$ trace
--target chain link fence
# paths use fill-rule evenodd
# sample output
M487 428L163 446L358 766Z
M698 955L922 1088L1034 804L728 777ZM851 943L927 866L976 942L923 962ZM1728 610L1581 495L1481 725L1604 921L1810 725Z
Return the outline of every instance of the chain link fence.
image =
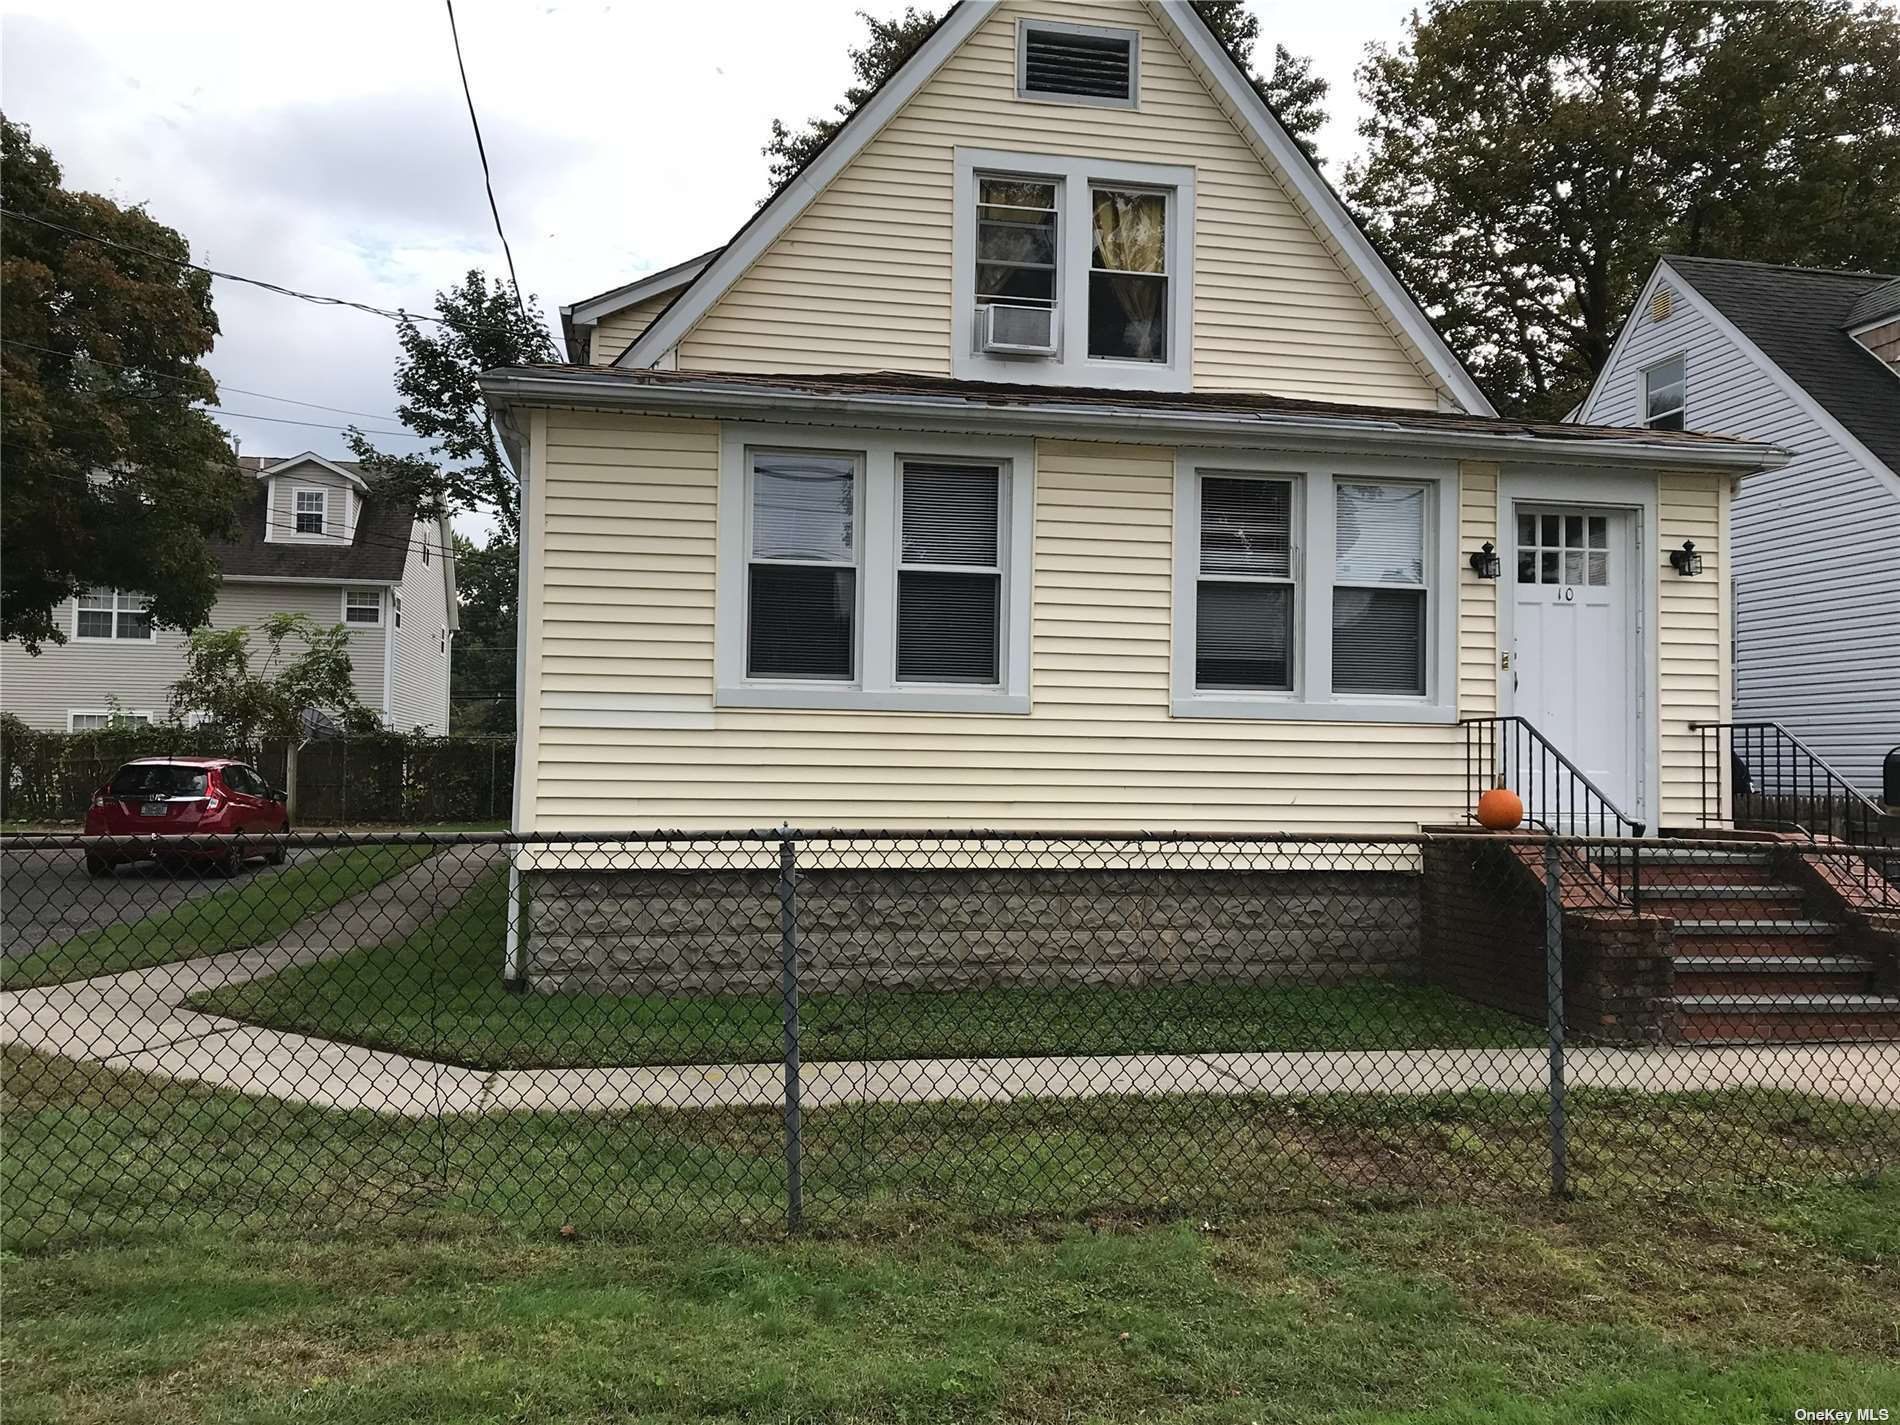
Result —
M779 830L732 834L324 836L218 840L3 837L6 1240L18 1246L173 1223L347 1222L410 1212L467 1212L596 1230L674 1225L900 1225L924 1216L1192 1212L1373 1194L1645 1196L1880 1172L1900 1153L1900 897L1854 848L1763 836L1681 841L1445 835L1378 838Z

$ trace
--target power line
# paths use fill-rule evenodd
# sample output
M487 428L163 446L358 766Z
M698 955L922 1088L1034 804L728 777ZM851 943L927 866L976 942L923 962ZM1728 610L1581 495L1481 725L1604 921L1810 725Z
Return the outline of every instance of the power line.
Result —
M344 432L351 428L338 427L333 424L271 416L228 409L220 406L203 408L205 414L215 416L223 415L236 419L254 420ZM366 435L391 436L422 440L431 439L406 430L356 428Z
M445 0L454 51L484 179L484 185L496 230L506 259L515 300L524 324L535 327L539 334L539 325L530 318L523 300L510 245L506 237L492 183L492 177L463 56L452 0Z
M186 378L150 371L134 363L116 362L89 354L67 352L11 338L0 337L0 345L36 351L44 354L81 360L90 364L143 372L149 379L184 385L196 384ZM230 385L220 381L214 375L213 380L221 393L230 392L297 406L378 420L389 419L391 412L374 413L328 405Z
M355 300L304 291L266 280L216 269L185 259L128 244L0 205L0 216L28 222L106 247L203 273L217 279L244 284L318 305L348 308L396 322L424 322L448 324L449 318L386 308ZM507 334L511 330L490 324L466 324L467 330L484 330ZM519 305L521 300L518 286L515 295Z

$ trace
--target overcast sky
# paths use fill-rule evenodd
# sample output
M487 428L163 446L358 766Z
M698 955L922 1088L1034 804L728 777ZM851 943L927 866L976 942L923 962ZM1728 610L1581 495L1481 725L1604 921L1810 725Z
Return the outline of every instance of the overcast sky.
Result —
M190 4L0 0L0 105L55 153L70 185L136 204L183 232L200 262L297 288L410 310L431 310L433 293L472 266L502 271L442 4L427 0L333 0L319 7L195 0ZM523 284L554 322L558 307L722 243L751 212L767 184L761 146L776 115L792 120L830 109L850 78L844 47L862 31L852 11L895 12L892 0L697 0L561 3L460 0L457 18L502 212ZM222 333L207 363L225 391L221 419L248 454L343 453L342 424L393 431L394 328L388 321L217 281L213 290ZM1352 71L1370 40L1395 41L1411 0L1335 0L1324 5L1257 0L1264 58L1276 40L1312 57L1333 88L1320 149L1335 180L1357 144ZM348 409L355 417L292 405L271 396ZM393 451L418 448L399 434L382 442Z

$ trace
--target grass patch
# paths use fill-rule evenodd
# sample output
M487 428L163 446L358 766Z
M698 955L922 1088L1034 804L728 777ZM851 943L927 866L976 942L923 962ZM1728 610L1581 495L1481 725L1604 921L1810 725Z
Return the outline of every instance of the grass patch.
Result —
M1144 1222L1010 1224L778 1239L676 1232L633 1238L504 1229L472 1222L388 1223L346 1233L198 1232L13 1261L8 1270L8 1420L169 1425L214 1421L422 1422L696 1420L1235 1422L1286 1420L1342 1425L1787 1422L1797 1406L1900 1404L1894 1310L1900 1267L1890 1244L1870 1258L1838 1247L1864 1220L1900 1218L1900 1185L1889 1183L1656 1207L1412 1204Z
M347 848L232 883L210 893L169 905L142 919L105 926L0 963L0 989L19 989L138 969L267 942L305 919L370 888L428 857L434 849L423 845L390 845Z
M498 973L505 922L505 876L481 880L449 913L404 940L197 995L192 1006L252 1023L475 1067L563 1067L744 1062L777 1059L783 1042L778 995L510 994ZM1367 982L1338 985L1005 988L966 991L806 994L801 1001L803 1056L810 1062L884 1058L1510 1046L1542 1043L1538 1028L1431 987Z

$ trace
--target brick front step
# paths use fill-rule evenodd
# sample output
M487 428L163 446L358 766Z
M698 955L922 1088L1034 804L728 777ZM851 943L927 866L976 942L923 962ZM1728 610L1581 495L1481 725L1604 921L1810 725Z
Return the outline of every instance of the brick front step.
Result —
M1674 987L1680 997L1738 997L1753 1001L1784 995L1838 996L1868 992L1873 961L1852 956L1763 955L1719 955L1680 955L1674 958Z
M1668 916L1679 921L1708 919L1743 920L1760 918L1803 919L1804 901L1799 891L1770 887L1759 889L1775 892L1772 896L1738 897L1733 894L1739 887L1708 887L1707 890L1723 892L1722 898L1701 895L1700 889L1676 888L1654 891L1644 888L1640 909L1642 914Z
M1700 887L1716 885L1779 886L1784 884L1773 865L1765 858L1738 862L1657 862L1645 851L1637 868L1644 894L1673 887ZM1614 873L1625 887L1631 882L1632 871L1630 865L1605 862L1605 871Z
M1900 1040L1900 997L1876 995L1793 995L1777 996L1678 996L1673 1014L1676 1037L1683 1041L1752 1043L1837 1040Z

